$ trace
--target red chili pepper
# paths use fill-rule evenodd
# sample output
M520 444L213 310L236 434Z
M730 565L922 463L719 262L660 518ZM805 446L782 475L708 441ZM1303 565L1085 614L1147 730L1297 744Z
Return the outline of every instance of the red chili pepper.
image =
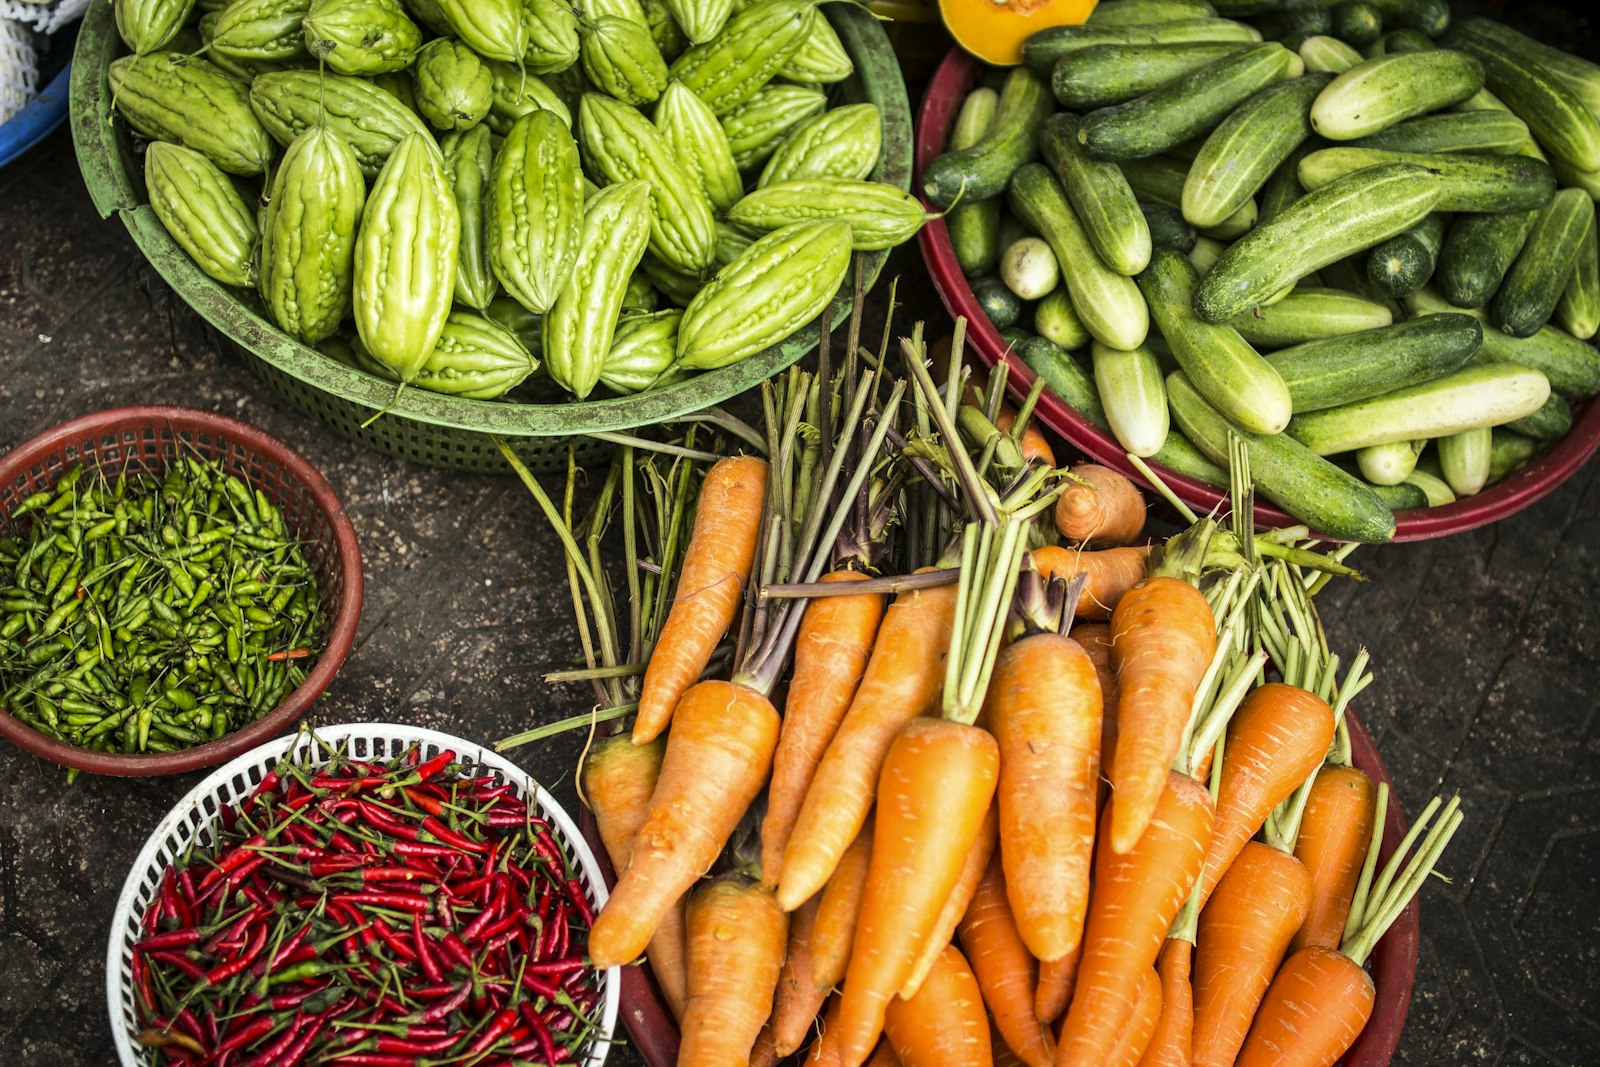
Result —
M267 927L263 924L255 927L242 951L236 956L212 968L203 978L203 985L217 985L234 977L253 965L265 949L267 937Z
M425 914L430 908L428 898L418 893L374 892L351 892L334 895L331 900L356 905L381 907L421 914Z
M449 958L455 963L469 970L473 969L475 962L471 954L459 936L453 931L449 931L438 941L443 955Z
M546 1064L556 1063L554 1044L550 1032L530 1001L523 1001L519 1006L522 1019L526 1022L538 1044Z
M402 939L384 917L379 916L372 919L372 930L377 936L401 962L411 962L417 959L415 950Z
M362 819L371 826L391 836L404 840L417 840L419 832L416 827L406 825L375 804L365 800L357 800Z
M184 948L199 943L202 939L201 930L191 927L148 936L135 943L133 947L136 952L150 952L166 949Z
M298 1007L306 1000L321 990L315 987L306 987L308 988L272 995L266 1002L271 1010L279 1012L293 1009Z
M448 1035L427 1039L386 1035L380 1035L376 1041L376 1049L380 1052L408 1053L417 1056L447 1051L458 1042L459 1036Z
M456 924L453 910L448 892L441 892L434 896L433 903L434 909L442 925L447 928L454 928Z
M361 870L361 876L365 882L386 882L435 881L437 877L435 873L413 866L407 865L373 866Z
M244 1049L265 1037L277 1026L278 1018L265 1014L255 1016L237 1030L226 1035L217 1047L218 1055L237 1049Z
M443 981L443 972L424 932L420 913L413 913L412 924L413 943L418 964L430 981L437 984Z
M441 815L445 809L445 804L444 800L424 792L425 786L417 786L403 791L403 796L407 803L415 806L433 816Z
M452 858L458 855L457 851L443 846L409 840L401 840L393 843L391 849L395 855L407 857L420 857L438 859Z
M416 1023L431 1023L441 1021L466 1002L472 990L472 983L469 981L460 986L452 996L441 999L409 1017Z
M441 751L426 761L417 766L415 773L419 781L426 782L440 773L457 760L457 755L452 751L447 749Z
M525 969L525 973L540 975L563 975L576 972L581 972L586 966L582 958L578 956L572 956L564 959L528 963Z
M536 995L554 1002L560 995L561 991L558 986L541 977L524 970L521 980L522 986Z
M312 859L307 868L312 879L319 879L360 869L370 863L369 857L356 853L343 853Z
M594 913L580 882L574 878L568 878L565 886L568 899L576 908L581 916L585 927L592 926L594 919Z
M518 1014L515 1010L504 1009L499 1011L491 1022L465 1050L465 1054L470 1056L480 1054L495 1046L518 1022Z
M190 980L197 982L205 976L205 969L198 964L179 953L171 951L152 952L149 957L155 961L175 967Z
M309 658L313 653L312 649L305 647L299 647L268 654L266 658L269 662L281 662L291 660L299 660Z
M336 1060L329 1061L345 1067L416 1067L418 1061L417 1057L408 1054L394 1053L365 1052L339 1056Z
M422 829L439 842L469 853L480 854L487 853L489 846L484 842L470 838L452 829L434 815L429 815L422 820Z

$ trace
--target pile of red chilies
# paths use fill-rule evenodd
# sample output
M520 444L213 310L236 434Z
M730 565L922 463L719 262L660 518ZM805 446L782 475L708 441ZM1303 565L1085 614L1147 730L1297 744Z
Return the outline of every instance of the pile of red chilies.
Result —
M263 1067L301 1063L364 1067L552 1065L574 1061L594 1028L600 997L598 975L584 960L593 911L547 823L534 816L512 787L491 776L471 777L448 750L424 762L415 750L384 764L340 758L313 768L287 760L273 769L241 805L224 809L214 843L166 869L132 955L132 976L144 1028L138 1041L159 1048L169 1063L216 1067Z

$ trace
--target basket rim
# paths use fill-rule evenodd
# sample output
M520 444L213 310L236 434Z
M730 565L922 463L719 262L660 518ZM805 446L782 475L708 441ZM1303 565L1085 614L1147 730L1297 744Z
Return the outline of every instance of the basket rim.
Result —
M280 439L258 428L226 415L173 406L126 406L84 415L54 426L0 455L0 486L11 484L35 464L86 438L164 422L176 434L208 431L223 434L245 446L252 454L272 459L309 492L313 503L330 524L336 567L343 582L336 602L322 601L331 613L326 645L308 676L279 705L255 721L221 738L173 753L123 754L92 752L46 736L4 709L0 709L0 735L29 753L74 769L111 776L140 777L182 773L222 763L274 736L303 716L330 684L353 647L360 620L364 589L361 553L355 529L338 495L315 467Z
M396 739L408 743L433 744L497 772L521 788L540 812L551 820L581 867L597 912L610 895L594 850L569 813L534 777L497 752L469 740L437 730L398 723L362 722L337 724L269 740L219 766L181 797L156 825L128 871L114 911L106 958L106 994L114 1043L122 1067L146 1067L136 1055L119 1011L125 986L131 981L131 941L127 934L144 872L158 870L158 854L164 841L192 810L220 793L229 780L254 767L270 764L297 750L311 750L318 739L338 745L360 739ZM601 1067L613 1042L620 1005L620 967L606 970L601 1028L582 1067ZM206 832L210 820L202 820L195 835Z
M397 396L394 385L293 340L234 296L233 291L203 274L165 231L151 208L136 195L134 180L120 155L116 132L111 121L107 69L120 44L111 12L95 4L84 17L72 63L71 110L75 147L83 175L102 218L118 213L144 257L187 304L255 358L324 393L386 415L443 428L513 437L549 437L624 431L677 420L735 397L798 361L815 341L807 327L743 360L660 389L629 396L554 404L472 400L408 388ZM884 140L874 178L909 190L912 172L913 122L909 98L886 34L873 15L853 5L829 5L824 9L851 55L864 100L879 106ZM823 314L834 324L849 310L851 281L848 277ZM887 260L888 250L856 253L869 286Z

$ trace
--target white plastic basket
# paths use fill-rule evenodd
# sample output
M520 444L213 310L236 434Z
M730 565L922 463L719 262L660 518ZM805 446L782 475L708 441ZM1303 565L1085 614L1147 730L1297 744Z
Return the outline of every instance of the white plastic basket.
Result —
M115 910L106 963L108 1004L114 1041L122 1067L156 1067L156 1056L133 1041L139 1029L131 975L132 947L139 936L139 923L157 891L162 872L198 838L210 836L220 811L243 801L274 765L291 752L309 752L311 764L324 762L324 745L355 759L380 760L396 757L417 744L424 760L446 749L455 752L460 763L479 768L478 773L496 775L547 819L596 912L609 896L597 863L575 823L553 797L519 768L501 756L478 745L441 732L397 724L359 723L329 727L312 733L303 732L259 746L217 769L192 789L159 823L130 870ZM605 973L600 1027L581 1063L582 1067L601 1067L609 1050L619 1008L621 976L619 967Z

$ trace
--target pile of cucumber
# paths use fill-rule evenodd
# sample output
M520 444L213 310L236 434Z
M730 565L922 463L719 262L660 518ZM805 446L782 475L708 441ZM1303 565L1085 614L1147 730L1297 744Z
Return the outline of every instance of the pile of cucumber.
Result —
M950 242L979 304L1014 351L1066 402L1137 456L1222 487L1230 430L1245 438L1260 492L1300 520L1333 537L1377 541L1394 536L1396 511L1441 505L1475 494L1530 462L1572 427L1572 403L1600 392L1600 257L1594 199L1600 196L1600 68L1488 19L1452 20L1443 0L1102 0L1085 25L1045 29L1026 41L1022 67L989 71L961 105L944 152L924 169L923 194L948 212Z

